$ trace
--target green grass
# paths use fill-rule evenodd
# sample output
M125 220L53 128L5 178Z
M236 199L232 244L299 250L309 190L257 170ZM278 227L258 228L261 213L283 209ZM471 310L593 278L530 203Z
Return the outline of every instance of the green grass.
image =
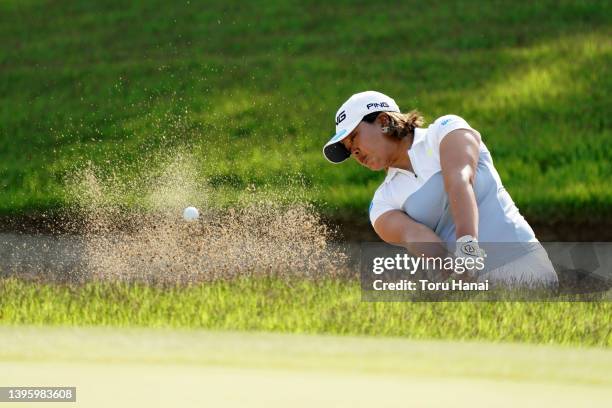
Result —
M229 282L217 282L186 287L160 288L141 284L89 283L82 286L32 283L13 278L0 280L0 325L88 325L122 327L187 328L322 334L393 336L421 339L513 341L608 347L612 347L612 302L521 302L375 303L361 302L359 283L340 280L325 280L318 282L294 279L286 281L274 279L240 279Z
M340 166L328 165L321 155L321 146L333 132L333 117L338 105L354 92L375 88L393 96L404 110L419 108L430 121L445 113L459 114L481 131L506 186L525 215L542 220L612 216L612 140L609 97L612 87L608 68L612 51L610 5L600 1L544 1L535 3L504 1L446 1L426 3L411 1L387 7L370 2L268 1L263 5L221 2L84 2L4 1L0 3L0 188L0 214L11 214L62 207L69 203L63 178L88 160L106 171L119 170L124 177L137 178L148 171L146 159L184 145L195 154L198 172L231 196L240 193L246 186L267 184L282 192L287 180L299 179L307 199L316 202L324 212L337 215L365 215L371 195L383 176L350 163Z
M395 338L221 332L193 330L32 327L0 327L0 381L4 384L33 385L68 385L77 387L77 403L54 403L54 406L121 407L145 406L150 407L178 406L185 407L219 406L228 407L327 407L344 408L369 406L404 407L408 404L431 407L487 407L544 406L552 404L556 407L607 406L612 396L612 349L475 342L437 341L417 341Z

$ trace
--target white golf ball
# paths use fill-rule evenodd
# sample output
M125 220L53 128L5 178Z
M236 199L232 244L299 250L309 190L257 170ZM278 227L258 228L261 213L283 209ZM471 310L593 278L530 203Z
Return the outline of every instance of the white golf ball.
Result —
M193 221L198 219L199 217L199 210L196 208L191 206L186 208L185 208L183 212L183 217L185 221Z

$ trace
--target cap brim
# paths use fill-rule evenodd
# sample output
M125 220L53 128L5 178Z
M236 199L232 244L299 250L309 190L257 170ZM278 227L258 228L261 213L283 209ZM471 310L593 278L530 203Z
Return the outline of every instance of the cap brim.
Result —
M323 152L327 160L335 164L340 163L344 161L349 158L351 154L341 142L338 142L324 147Z
M355 124L355 125L348 128L342 129L331 138L326 144L323 149L323 153L327 160L335 164L342 162L349 158L351 155L350 151L341 143L343 139L345 139L359 123Z

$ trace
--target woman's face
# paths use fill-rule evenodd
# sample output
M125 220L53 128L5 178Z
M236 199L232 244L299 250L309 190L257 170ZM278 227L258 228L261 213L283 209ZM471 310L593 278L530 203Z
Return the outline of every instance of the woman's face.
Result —
M381 117L379 116L374 123L368 123L363 121L357 126L349 136L342 141L345 146L351 153L352 157L362 165L372 170L377 171L385 169L388 167L397 148L396 143L389 137L385 136L382 130Z

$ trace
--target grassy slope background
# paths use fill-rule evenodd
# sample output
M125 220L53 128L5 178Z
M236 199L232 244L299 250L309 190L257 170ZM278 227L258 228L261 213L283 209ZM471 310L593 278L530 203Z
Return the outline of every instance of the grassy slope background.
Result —
M195 155L199 173L231 196L252 183L282 190L288 180L298 180L308 197L329 214L365 215L372 192L384 176L349 163L340 167L328 165L321 156L321 147L333 131L333 116L340 103L353 93L373 88L392 95L403 109L419 108L430 122L446 113L460 114L483 134L503 180L522 212L534 220L605 218L612 216L612 142L608 100L612 86L609 73L611 21L610 4L598 1L544 1L533 3L502 1L462 1L404 2L392 7L368 2L268 1L261 5L223 2L86 2L4 1L0 3L0 179L0 214L13 215L32 210L47 210L67 204L62 181L76 166L89 160L105 170L119 169L123 177L138 177L148 166L132 164L173 148L187 145Z

